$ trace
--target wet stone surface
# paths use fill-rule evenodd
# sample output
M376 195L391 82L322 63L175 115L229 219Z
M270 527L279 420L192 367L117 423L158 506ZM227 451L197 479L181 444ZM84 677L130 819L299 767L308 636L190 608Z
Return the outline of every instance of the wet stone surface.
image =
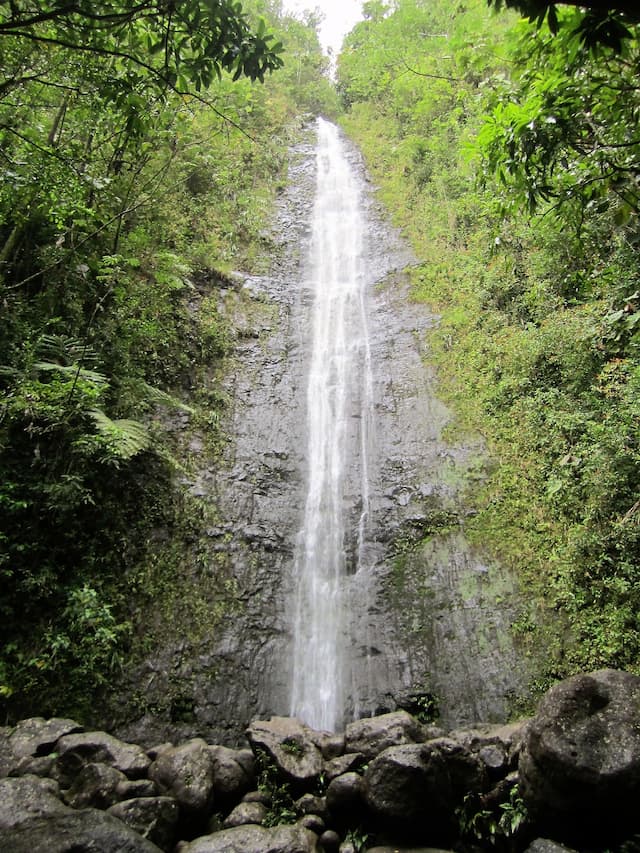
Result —
M468 470L481 468L483 449L478 440L451 447L441 437L451 415L435 396L433 371L425 365L426 341L438 318L410 300L407 276L402 272L413 260L405 244L388 225L367 181L360 154L349 146L348 157L360 177L366 221L365 256L374 407L369 439L370 505L360 570L347 578L351 623L344 641L351 650L348 718L398 708L395 697L412 692L419 696L435 695L442 719L450 726L506 719L511 698L524 690L525 674L507 632L516 590L498 567L485 564L466 543L462 526L465 510L460 495ZM119 735L147 743L200 735L231 746L238 743L250 718L289 714L292 635L293 560L304 509L306 472L305 463L306 374L310 355L310 309L313 301L305 270L315 185L314 139L311 130L306 141L292 148L288 189L280 196L270 238L274 246L270 275L247 277L225 291L222 302L239 334L222 383L229 401L223 430L230 437L221 465L202 458L198 472L187 483L193 494L215 503L221 521L205 533L227 561L237 604L208 639L195 646L170 640L151 655L136 675L149 700L166 695L169 675L189 686L189 715L178 721L147 715L120 725ZM360 476L355 467L346 477L345 505L348 511L347 564L355 549ZM354 414L351 439L357 444L362 424ZM203 455L195 437L194 452Z

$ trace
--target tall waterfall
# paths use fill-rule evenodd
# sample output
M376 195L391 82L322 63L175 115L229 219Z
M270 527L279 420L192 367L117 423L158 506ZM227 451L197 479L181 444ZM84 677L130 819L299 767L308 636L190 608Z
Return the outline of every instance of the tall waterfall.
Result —
M307 440L308 482L303 524L298 539L294 565L296 592L291 713L314 728L333 731L343 725L351 675L349 671L349 575L359 570L369 512L368 453L372 412L371 358L366 315L362 209L359 184L335 125L318 119L317 180L309 262L309 286L313 291L311 354L307 390Z

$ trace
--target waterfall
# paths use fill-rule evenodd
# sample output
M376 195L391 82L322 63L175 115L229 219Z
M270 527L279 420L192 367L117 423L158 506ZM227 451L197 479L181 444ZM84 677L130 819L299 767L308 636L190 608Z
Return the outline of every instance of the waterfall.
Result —
M364 553L369 501L368 450L372 424L372 396L371 357L367 325L363 239L364 225L359 183L336 126L318 118L317 178L309 260L309 286L313 293L310 361L307 390L307 494L294 562L295 602L292 699L290 712L314 728L333 731L343 725L351 675L349 671L349 575L358 571Z

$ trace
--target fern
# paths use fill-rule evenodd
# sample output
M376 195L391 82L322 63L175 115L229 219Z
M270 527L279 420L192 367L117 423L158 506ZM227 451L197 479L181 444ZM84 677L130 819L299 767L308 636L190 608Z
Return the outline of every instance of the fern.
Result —
M151 443L151 438L145 425L138 421L127 419L110 419L102 410L95 409L88 411L99 434L103 436L108 440L110 448L114 455L123 460L127 460L150 447Z

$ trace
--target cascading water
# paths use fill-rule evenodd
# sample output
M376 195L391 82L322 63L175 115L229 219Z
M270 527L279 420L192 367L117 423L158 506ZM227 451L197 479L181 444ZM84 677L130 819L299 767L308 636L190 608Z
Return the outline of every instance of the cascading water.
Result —
M314 728L334 731L343 724L349 682L348 574L357 572L363 552L369 505L368 456L372 416L371 358L366 316L362 209L359 184L335 125L318 119L317 180L309 263L309 285L313 291L311 355L307 391L307 492L302 529L299 534L294 565L296 592L291 713Z

